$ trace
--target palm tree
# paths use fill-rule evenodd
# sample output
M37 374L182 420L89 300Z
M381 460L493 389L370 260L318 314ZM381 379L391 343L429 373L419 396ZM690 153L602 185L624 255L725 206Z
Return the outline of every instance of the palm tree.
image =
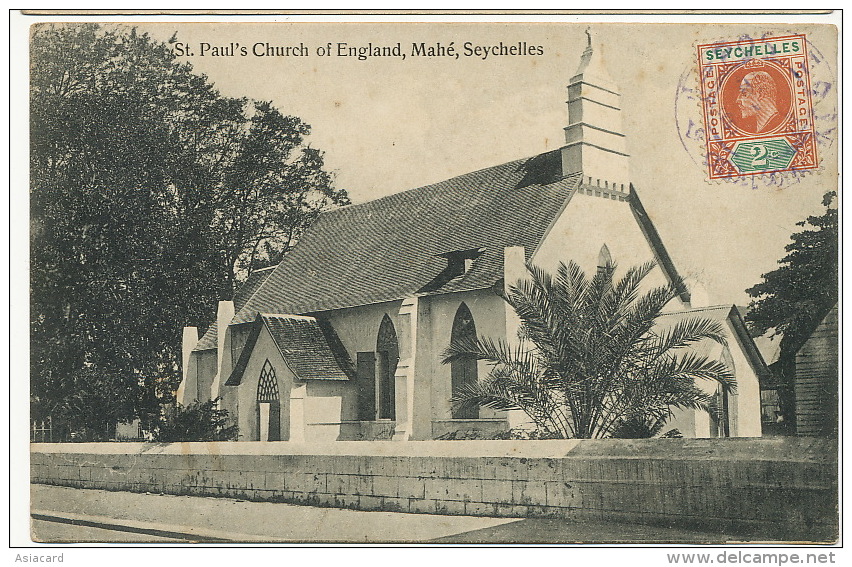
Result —
M719 322L699 317L687 318L665 329L655 321L664 307L679 294L675 284L657 287L640 296L640 284L655 266L654 262L630 268L620 280L613 282L614 265L601 269L590 279L574 261L560 264L555 277L535 266L528 266L529 278L512 285L504 297L522 321L516 345L483 337L454 341L444 353L444 363L471 357L488 362L492 368L486 377L456 391L452 402L460 406L479 405L501 410L520 409L526 413L541 433L563 438L605 438L632 428L636 424L664 423L672 414L672 408L709 409L712 396L696 386L696 380L712 380L731 392L735 387L733 376L724 364L696 353L688 347L706 339L725 345L725 329Z

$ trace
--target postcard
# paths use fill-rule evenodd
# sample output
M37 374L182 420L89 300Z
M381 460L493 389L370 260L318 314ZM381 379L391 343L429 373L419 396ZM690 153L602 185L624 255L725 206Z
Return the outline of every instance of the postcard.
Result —
M837 14L594 14L302 14L16 14L13 41L30 76L18 99L21 165L11 191L29 206L15 207L13 231L29 234L28 286L20 300L30 385L15 385L22 429L12 432L29 459L27 537L38 543L509 544L640 544L835 543L839 537L838 437L841 419L838 391L839 34ZM28 561L63 561L43 546Z

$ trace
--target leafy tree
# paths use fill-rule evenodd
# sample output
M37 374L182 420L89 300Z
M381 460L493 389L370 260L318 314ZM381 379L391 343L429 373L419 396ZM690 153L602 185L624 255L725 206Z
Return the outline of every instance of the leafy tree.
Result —
M829 192L823 196L824 215L812 216L796 224L806 229L791 235L791 241L786 247L787 255L780 260L778 268L763 275L763 281L746 290L753 299L745 319L753 336L781 334L779 361L770 367L774 373L774 384L765 385L777 388L781 419L777 426L787 434L793 434L795 425L795 355L819 323L839 300L838 277L838 255L839 249L838 210L832 205L837 193Z
M217 158L225 158L215 197L217 207L213 222L216 243L225 271L226 292L232 295L240 275L244 275L255 269L277 264L321 211L331 205L343 205L349 202L345 192L334 190L331 185L331 176L322 169L322 153L312 148L302 146L304 137L310 133L310 127L297 118L283 115L267 102L254 102L250 118L236 130L229 133L228 154Z
M215 441L225 441L236 440L238 433L237 426L230 422L227 410L217 408L218 399L204 402L195 402L187 406L176 404L170 411L166 411L163 415L154 431L154 441L167 443L174 442Z
M206 77L193 73L191 65L178 62L169 46L133 29L78 24L36 26L31 37L30 164L31 184L31 391L34 419L61 414L71 425L88 420L81 398L98 401L99 413L112 419L158 418L160 405L176 387L182 325L206 326L219 299L230 299L237 284L253 267L276 262L322 208L348 202L344 191L332 189L330 175L323 170L322 153L303 144L311 129L297 118L284 115L269 103L222 97Z
M812 216L796 224L806 229L791 235L791 242L786 247L787 254L779 261L780 267L762 276L763 281L745 291L755 299L751 304L746 319L754 336L759 336L771 330L783 334L781 345L782 355L791 355L795 353L826 314L838 301L838 210L831 204L836 197L836 192L829 192L822 198L826 211L822 216Z
M600 270L590 279L574 262L559 265L555 277L536 267L528 267L530 277L513 285L504 298L520 317L519 343L513 347L507 341L482 338L456 341L445 352L444 363L471 357L488 362L493 367L487 377L458 391L453 403L485 406L501 410L519 409L525 412L540 431L557 437L600 438L621 434L642 423L646 429L671 417L672 408L708 409L713 398L695 385L696 380L715 381L725 389L735 388L732 372L720 362L709 359L685 348L705 339L725 344L725 330L719 322L694 316L666 329L655 323L664 306L679 294L675 285L658 287L640 296L640 283L654 267L653 262L629 269L621 280L613 281L614 267Z

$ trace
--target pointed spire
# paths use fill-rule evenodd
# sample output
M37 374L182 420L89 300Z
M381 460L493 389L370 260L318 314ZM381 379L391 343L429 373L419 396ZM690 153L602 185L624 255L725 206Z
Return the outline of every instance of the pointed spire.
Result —
M607 71L603 64L603 56L601 47L593 48L592 34L589 27L585 31L587 38L587 45L581 57L580 63L574 76L571 80L571 84L580 80L592 84L596 84L614 92L618 92L617 86Z
M629 185L629 167L625 139L622 129L619 89L604 67L601 46L593 42L591 30L587 28L585 32L587 40L576 74L570 79L568 86L569 121L565 131L566 144L562 149L563 174L582 172L585 184L615 190L623 194Z

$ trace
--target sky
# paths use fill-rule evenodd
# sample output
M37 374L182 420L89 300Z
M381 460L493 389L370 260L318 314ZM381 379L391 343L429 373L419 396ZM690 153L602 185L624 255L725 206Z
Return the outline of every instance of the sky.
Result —
M798 221L822 211L822 193L836 188L836 36L833 26L777 24L710 25L706 24L468 23L174 23L134 24L163 42L173 36L184 46L178 57L209 77L223 95L268 100L284 112L299 117L312 126L309 144L324 151L327 168L334 172L336 187L346 189L355 204L560 147L568 120L566 84L575 73L585 44L587 27L610 75L620 87L624 130L631 159L631 177L681 274L703 283L711 303L748 303L744 290L760 281L761 274L775 268ZM812 52L811 70L814 86L821 169L798 176L786 174L772 180L753 178L732 182L707 179L701 130L702 112L697 90L697 44L742 38L784 35L805 32ZM339 44L349 47L400 45L407 58L339 56ZM500 45L538 46L542 54L514 56L466 56L474 47ZM254 45L305 47L307 56L255 56ZM412 43L431 47L454 47L459 56L412 57ZM331 44L331 56L320 52Z

